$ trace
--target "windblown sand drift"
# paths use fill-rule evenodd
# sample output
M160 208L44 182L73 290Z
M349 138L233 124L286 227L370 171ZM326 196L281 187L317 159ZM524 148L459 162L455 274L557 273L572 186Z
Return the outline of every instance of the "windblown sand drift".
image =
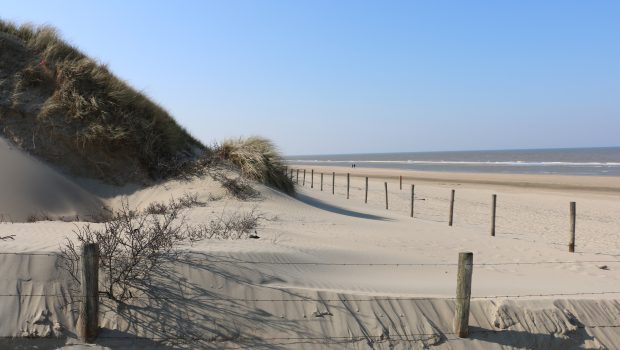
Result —
M100 213L104 204L100 199L86 191L63 175L48 166L10 145L7 141L0 138L0 220L5 222L53 219L83 220Z

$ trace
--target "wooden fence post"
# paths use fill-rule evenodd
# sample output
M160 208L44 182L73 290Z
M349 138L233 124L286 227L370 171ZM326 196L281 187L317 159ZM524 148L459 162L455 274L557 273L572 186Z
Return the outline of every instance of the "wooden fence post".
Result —
M412 183L411 188L411 211L410 215L413 219L414 215L414 193L415 187Z
M90 243L82 245L81 264L81 283L80 288L82 299L79 310L79 323L77 328L80 340L90 343L94 342L98 335L98 319L99 303L98 280L99 259L98 244L94 243Z
M453 222L454 203L455 194L455 190L451 190L450 208L449 211L449 226L452 226Z
M303 171L303 179L302 186L305 186L306 170L305 168Z
M299 184L299 169L297 169L296 172L296 183Z
M388 209L388 186L387 182L384 182L385 192L385 199L386 209Z
M323 191L323 173L321 173L321 179L320 190Z
M459 252L457 283L455 316L454 319L454 331L459 337L463 338L468 337L469 333L468 326L471 292L473 265L473 252Z
M311 169L311 188L313 188L313 177L314 171L315 170Z
M335 172L333 172L332 181L332 194L335 194Z
M399 182L400 190L402 190L402 176L403 175L399 176Z
M569 252L574 252L575 250L575 243L576 221L576 202L570 202L570 229L569 248Z
M350 187L350 175L351 174L347 173L347 197L345 198L349 199Z
M492 196L492 206L491 225L491 236L495 236L496 228L496 202L497 196L498 195L494 194Z
M293 169L290 169L290 178L292 182L293 179Z
M367 203L368 195L368 177L365 177L365 203Z

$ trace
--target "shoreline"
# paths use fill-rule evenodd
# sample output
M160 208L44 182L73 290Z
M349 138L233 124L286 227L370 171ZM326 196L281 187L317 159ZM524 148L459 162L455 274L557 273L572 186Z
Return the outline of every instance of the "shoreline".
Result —
M443 172L420 171L401 169L389 169L360 167L352 168L337 166L308 166L308 164L288 163L289 168L313 170L317 172L343 174L349 173L354 177L367 177L386 179L398 179L402 175L404 180L413 180L428 183L464 183L474 185L486 185L524 189L531 189L560 191L565 190L615 195L620 195L620 176L559 175L555 174L521 174L487 173Z

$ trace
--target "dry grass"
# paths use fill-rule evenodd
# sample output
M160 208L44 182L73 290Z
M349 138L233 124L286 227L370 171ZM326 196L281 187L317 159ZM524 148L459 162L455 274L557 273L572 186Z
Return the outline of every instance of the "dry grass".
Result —
M259 137L251 137L246 139L228 140L224 142L217 148L216 153L219 157L230 162L239 167L243 176L249 179L258 181L281 190L286 193L293 195L295 192L294 183L286 176L284 162L282 157L273 143L269 140Z
M87 57L77 49L60 39L56 31L49 26L37 27L29 25L18 26L11 23L0 21L0 118L4 121L3 133L25 149L83 175L121 182L135 180L166 178L183 169L183 164L193 161L197 153L205 148L178 124L165 110L112 74L105 65L100 64ZM55 153L70 154L70 158L58 157ZM83 174L86 169L93 169L92 173Z
M61 39L53 28L46 26L17 25L0 20L0 133L24 150L59 166L74 175L99 179L118 184L133 182L149 183L153 180L173 178L185 179L205 174L205 169L222 159L238 167L245 178L259 181L293 195L295 185L285 176L282 158L271 141L258 137L226 141L212 150L202 145L185 130L161 107L113 75L106 66L98 63ZM246 194L241 187L233 186L233 193Z

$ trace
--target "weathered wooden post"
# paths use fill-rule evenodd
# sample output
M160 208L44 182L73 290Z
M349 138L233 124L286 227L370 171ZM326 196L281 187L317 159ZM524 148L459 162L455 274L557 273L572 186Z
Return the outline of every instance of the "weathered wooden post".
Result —
M295 170L291 169L290 170L290 176L291 182L293 179L293 171Z
M350 187L350 173L347 173L347 194L346 198L349 199Z
M296 171L296 183L299 184L299 172L300 172L298 168Z
M573 253L575 250L575 243L576 221L576 202L570 202L570 229L569 248L569 252Z
M413 219L414 215L414 191L415 187L412 183L411 188L411 211L410 215Z
M456 300L454 323L454 331L459 337L463 338L468 337L469 333L468 327L471 293L473 266L473 252L460 252L459 254L457 279Z
M320 190L323 191L323 173L321 173L320 176L321 180L320 181Z
M315 170L311 169L311 190L313 187L313 177L314 171Z
M385 192L385 199L386 209L388 209L388 187L387 182L384 182Z
M498 195L494 194L492 196L492 206L491 225L491 236L495 236L496 226L496 202L497 196Z
M399 176L399 185L401 191L402 189L402 176L403 175Z
M456 190L451 190L450 208L449 211L449 226L452 226L453 222L454 203L455 191Z
M305 186L306 170L305 168L303 171L303 177L302 186Z
M365 203L367 203L368 195L368 177L365 177Z
M90 343L94 342L98 335L98 312L99 308L98 275L99 261L98 244L94 243L90 243L82 245L81 264L81 282L80 289L82 300L79 310L78 325L78 332L80 340Z
M332 194L335 194L335 172L333 172L332 181Z

